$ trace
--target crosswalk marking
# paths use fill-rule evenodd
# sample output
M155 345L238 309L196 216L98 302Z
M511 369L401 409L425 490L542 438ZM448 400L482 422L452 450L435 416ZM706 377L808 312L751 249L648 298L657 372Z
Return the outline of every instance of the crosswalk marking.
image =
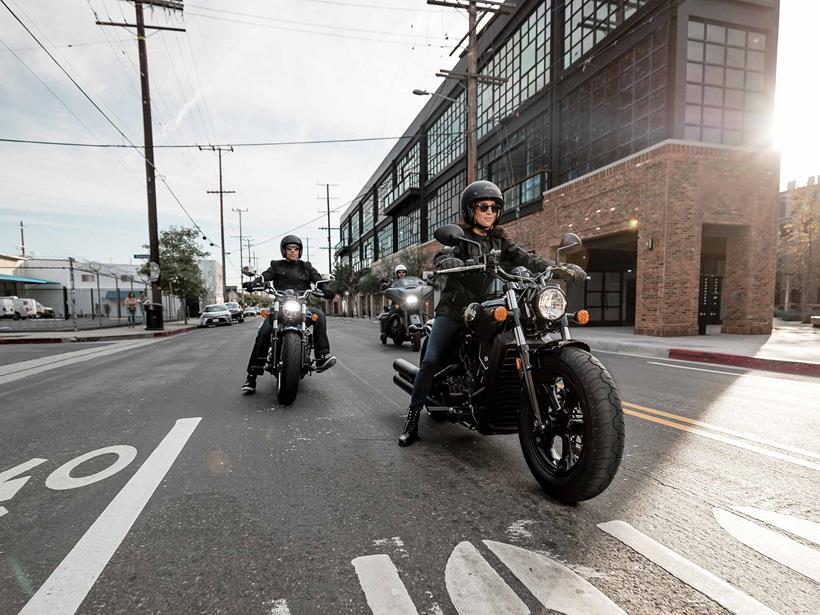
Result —
M449 557L445 571L445 583L452 602L459 615L529 615L530 610L470 542L465 541L458 544Z
M616 520L597 525L600 529L614 537L648 559L666 570L680 580L716 602L729 611L738 615L776 615L776 612L704 569L640 532L624 521Z
M733 509L783 530L810 542L820 545L820 523L817 523L783 514L773 512L751 507L741 507L735 506Z
M565 566L540 554L516 546L488 540L483 540L484 544L498 557L542 604L546 608L569 615L625 615L625 612L587 581Z
M360 584L365 594L367 603L374 615L419 615L399 576L396 568L389 556L385 554L375 554L356 558L351 562L359 579Z
M765 556L815 581L820 582L820 552L786 537L774 531L754 523L725 510L714 508L713 513L720 526L736 539Z

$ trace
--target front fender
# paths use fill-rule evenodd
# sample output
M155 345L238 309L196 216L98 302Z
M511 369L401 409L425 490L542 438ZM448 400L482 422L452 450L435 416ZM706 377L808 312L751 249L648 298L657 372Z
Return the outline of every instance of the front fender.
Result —
M540 354L556 352L562 348L572 346L581 348L587 352L591 352L589 345L582 341L570 339L572 340L552 340L531 350L535 354Z

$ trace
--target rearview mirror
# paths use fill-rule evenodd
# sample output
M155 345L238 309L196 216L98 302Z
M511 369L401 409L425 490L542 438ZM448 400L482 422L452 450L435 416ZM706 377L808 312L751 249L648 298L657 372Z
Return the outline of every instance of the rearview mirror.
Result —
M579 251L582 245L582 242L579 236L574 233L566 233L562 238L560 245L556 251L556 261L560 263L560 255L563 253L569 254Z
M462 228L457 225L449 224L437 229L434 233L435 239L440 243L447 246L454 246L458 244L460 239L464 239L464 232Z
M250 277L251 277L256 275L256 271L254 269L247 265L246 265L241 268L242 275L243 274Z

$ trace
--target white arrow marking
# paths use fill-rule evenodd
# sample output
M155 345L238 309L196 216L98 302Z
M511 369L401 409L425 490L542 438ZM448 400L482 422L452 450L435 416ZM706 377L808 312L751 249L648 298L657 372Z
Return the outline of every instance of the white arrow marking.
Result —
M625 612L587 581L565 566L543 555L516 546L484 539L484 544L496 555L546 608L569 615L625 615Z
M406 589L399 576L396 568L389 556L385 554L378 554L355 558L352 562L365 595L367 603L374 615L419 615Z
M175 425L143 464L24 607L18 615L51 615L75 613L156 489L165 476L200 421L201 417L177 420Z
M664 569L680 580L716 602L729 611L738 615L776 615L776 612L728 583L640 532L624 521L616 520L597 525L600 529L616 538L640 554Z
M46 459L35 458L0 473L0 502L11 499L26 483L32 477L28 476L22 477L10 481L11 478L29 470L47 461ZM0 518L8 512L6 508L0 506Z
M529 615L530 610L470 542L465 541L458 544L450 555L446 567L445 576L446 586L453 604L460 615Z
M794 535L816 544L820 545L820 523L817 523L788 515L773 512L751 507L733 507L733 509L740 512L781 529Z
M820 552L786 537L778 533L724 510L713 508L713 513L719 525L737 540L769 558L815 581L820 582Z

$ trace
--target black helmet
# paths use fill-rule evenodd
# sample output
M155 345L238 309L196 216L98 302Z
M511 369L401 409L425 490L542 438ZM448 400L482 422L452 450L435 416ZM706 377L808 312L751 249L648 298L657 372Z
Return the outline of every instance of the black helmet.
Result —
M301 240L298 236L294 235L287 235L281 240L280 245L280 250L282 258L286 258L286 246L290 244L295 244L299 246L299 259L302 255L303 245Z
M478 201L487 200L493 200L500 206L499 213L503 209L504 201L503 195L500 189L492 182L484 180L479 180L468 185L461 194L460 201L461 214L463 222L471 226L474 224L473 209L473 204Z

